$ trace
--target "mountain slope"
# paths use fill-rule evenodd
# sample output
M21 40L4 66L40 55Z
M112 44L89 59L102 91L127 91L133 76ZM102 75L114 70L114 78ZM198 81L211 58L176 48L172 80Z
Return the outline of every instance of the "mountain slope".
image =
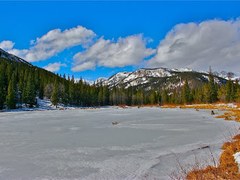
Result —
M101 79L97 80L98 85L100 83L104 85L108 85L111 88L115 86L127 88L132 87L142 88L146 90L155 89L174 89L182 86L183 85L185 80L189 80L188 81L191 87L196 87L203 84L204 83L208 82L209 78L208 79L209 74L207 73L194 71L189 69L178 69L158 68L144 68L131 72L121 72L116 74L112 76L108 79ZM216 83L220 84L224 84L226 83L226 79L225 78L214 75L214 79Z
M20 62L26 64L30 66L31 66L33 65L23 59L16 56L5 51L0 48L0 57L6 59L11 60L16 62Z

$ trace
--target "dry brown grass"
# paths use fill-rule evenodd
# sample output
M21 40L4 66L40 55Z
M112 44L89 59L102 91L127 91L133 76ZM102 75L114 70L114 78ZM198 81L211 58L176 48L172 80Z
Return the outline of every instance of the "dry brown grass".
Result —
M174 104L166 104L162 106L160 107L162 108L179 108L181 106Z
M217 103L213 104L201 104L185 105L181 105L167 104L160 107L165 108L175 108L190 109L213 109L222 110L226 110L230 109L227 104Z
M215 117L218 118L224 118L226 120L233 120L239 122L240 122L240 109L236 108L238 109L227 109L229 110L222 115Z
M181 108L185 108L198 109L218 109L218 107L213 104L197 104L195 105L185 105L181 106Z
M191 180L195 180L222 179L228 179L235 180L240 179L240 175L238 167L238 164L236 163L233 155L238 152L240 151L240 135L236 135L231 142L228 142L224 143L222 147L223 151L221 155L219 160L219 164L215 167L213 166L209 166L203 169L194 169L189 172L186 178L186 179Z
M238 152L240 152L240 134L234 136L232 140L223 144L222 147L223 152L222 153L219 160L219 164L215 167L213 166L209 166L205 168L199 169L193 169L187 174L186 179L191 180L213 180L217 179L221 180L225 179L238 180L240 179L240 175L238 165L235 161L235 160L233 155ZM236 108L231 108L227 106L221 106L222 110L228 111L221 115L217 116L217 118L223 118L226 120L234 120L239 122L240 120L240 114L239 103ZM216 109L220 109L218 105L215 109ZM211 109L214 109L211 105L210 104Z
M206 110L207 109L212 110L227 111L223 114L215 117L218 118L222 118L226 120L234 120L240 122L240 104L234 104L237 106L234 108L230 107L226 104L218 103L215 104L203 104L185 105L179 105L169 104L161 106L161 108L173 108L190 109L195 109L197 110L202 109Z

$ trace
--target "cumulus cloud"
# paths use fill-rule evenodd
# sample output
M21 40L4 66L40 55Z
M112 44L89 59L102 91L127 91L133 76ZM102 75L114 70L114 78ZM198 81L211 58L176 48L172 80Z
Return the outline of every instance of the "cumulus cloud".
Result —
M7 51L12 49L14 45L15 44L11 41L3 41L1 42L0 43L0 48L6 50Z
M8 51L8 52L20 57L30 62L34 62L47 59L68 48L75 46L80 45L84 47L88 45L92 40L95 36L95 33L91 30L84 28L86 27L80 26L78 26L73 28L62 31L59 29L55 29L50 31L46 34L41 37L31 41L31 45L29 49L13 49L13 45L15 44L10 41L4 41L0 43L4 50Z
M230 20L226 21L222 20L214 20L204 21L200 23L195 23L179 24L174 27L159 44L156 55L148 61L148 66L153 67L160 66L164 66L174 68L187 67L192 68L198 70L207 70L211 65L214 70L223 70L223 69L235 71L239 71L240 65L239 61L240 59L240 20L239 19L235 20Z
M61 62L56 62L54 63L49 63L47 66L43 67L45 69L52 72L56 72L60 70L61 67L66 67L66 64L60 63Z
M145 58L150 56L155 52L154 50L146 47L146 41L141 34L136 35L132 35L125 38L120 38L115 42L110 40L106 40L103 38L98 39L96 43L95 43L85 51L77 53L74 57L74 63L72 69L74 71L82 71L90 69L94 69L96 66L113 67L122 67L130 65L135 65L141 63Z

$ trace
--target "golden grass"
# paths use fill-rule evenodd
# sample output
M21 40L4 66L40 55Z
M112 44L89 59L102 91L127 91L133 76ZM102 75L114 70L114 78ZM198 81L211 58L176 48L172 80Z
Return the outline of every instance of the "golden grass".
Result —
M217 167L209 166L203 169L194 169L190 171L187 175L186 179L191 180L197 180L220 179L224 180L227 179L235 180L240 179L240 175L238 167L238 164L236 163L233 155L238 152L240 151L240 135L236 135L231 142L228 142L224 143L222 147L223 151L220 157L218 166Z
M174 104L166 104L162 106L160 107L162 108L179 108L181 106Z
M222 118L226 120L234 120L240 122L240 104L236 104L236 107L234 108L230 107L226 104L218 103L215 104L203 104L185 105L175 105L169 104L161 106L161 108L173 108L190 109L197 109L195 110L204 109L214 110L227 111L223 114L215 117L218 118Z
M213 180L218 179L223 180L227 179L236 180L240 179L240 175L238 165L235 161L234 157L233 155L238 152L240 152L240 134L238 134L229 142L225 142L222 146L223 151L220 157L218 166L217 167L209 166L203 169L193 169L189 172L188 173L186 179L191 180ZM204 109L217 109L222 108L219 110L223 110L228 111L221 115L215 117L218 118L223 118L226 120L234 120L240 122L240 114L239 103L236 108L231 108L226 105L212 107L215 105L210 105L204 106L203 105ZM203 109L201 108L198 107L199 109Z
M224 110L228 110L229 108L227 104L217 103L215 104L201 104L185 105L181 105L167 104L160 107L163 108L176 108L189 109L187 108L192 109L211 109Z
M233 120L239 122L240 122L240 109L230 109L222 115L215 117L218 118L224 118L226 120Z

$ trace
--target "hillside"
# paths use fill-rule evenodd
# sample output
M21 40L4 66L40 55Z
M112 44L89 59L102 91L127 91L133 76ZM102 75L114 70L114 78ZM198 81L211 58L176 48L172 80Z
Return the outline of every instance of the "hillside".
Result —
M92 106L97 105L101 102L97 101L99 88L90 85L81 80L75 83L74 77L66 77L64 74L62 77L41 68L34 66L26 61L18 57L8 53L0 49L0 109L6 109L4 108L12 109L24 107L38 107L37 97L41 99L45 98L51 100L54 106L60 103L68 105L87 106Z
M0 58L2 58L16 62L18 62L26 64L30 66L31 66L33 65L23 59L16 56L12 54L9 54L9 53L5 51L0 48Z

